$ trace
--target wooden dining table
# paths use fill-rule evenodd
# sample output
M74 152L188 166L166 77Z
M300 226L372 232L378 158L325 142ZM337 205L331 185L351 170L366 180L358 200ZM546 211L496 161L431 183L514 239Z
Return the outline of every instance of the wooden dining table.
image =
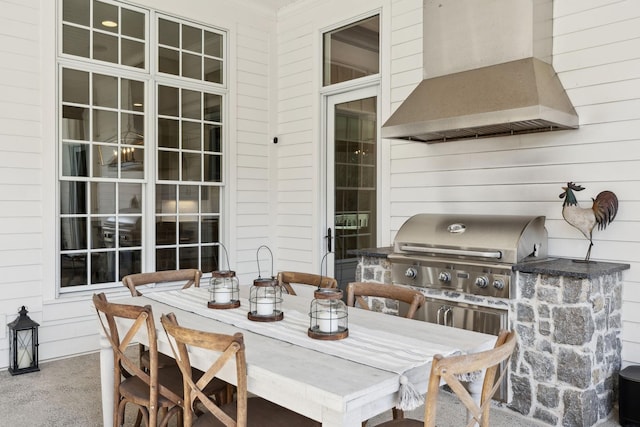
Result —
M318 421L325 427L360 427L362 422L396 406L399 394L401 378L406 379L423 395L426 391L432 357L437 353L470 353L491 348L496 340L495 336L354 308L348 308L349 337L336 341L314 340L306 336L306 325L278 322L244 322L248 309L249 286L241 286L240 293L241 305L233 312L207 308L208 292L202 288L158 292L139 297L109 298L112 302L151 306L154 314L159 351L172 356L170 344L160 322L160 314L173 312L182 326L225 334L244 333L247 365L247 386L249 392ZM103 420L105 426L113 425L113 353L110 345L100 327L101 384ZM303 296L283 295L282 309L285 320L308 317L311 299ZM404 372L386 365L375 366L377 358L392 363L403 350L406 354L421 353L419 357ZM209 351L197 348L190 348L191 365L202 370L207 370L216 357ZM235 366L226 366L219 375L223 380L235 384ZM349 349L364 341L370 346L352 353ZM138 341L146 346L146 337L139 336ZM180 301L182 296L189 299L189 304ZM224 318L219 321L211 316Z

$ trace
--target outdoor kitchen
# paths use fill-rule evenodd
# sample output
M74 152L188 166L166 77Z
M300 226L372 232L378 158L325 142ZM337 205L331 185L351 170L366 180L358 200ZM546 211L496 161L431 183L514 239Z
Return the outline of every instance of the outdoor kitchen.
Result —
M418 214L408 219L398 231L393 247L359 250L356 280L406 286L422 291L430 304L426 304L424 321L492 333L501 328L512 328L518 333L518 343L500 399L507 402L508 408L551 425L566 426L590 426L610 416L617 398L617 375L621 365L621 335L622 275L630 265L547 257L547 236L543 217ZM398 305L387 306L384 301L379 301L378 310L390 312L401 310Z

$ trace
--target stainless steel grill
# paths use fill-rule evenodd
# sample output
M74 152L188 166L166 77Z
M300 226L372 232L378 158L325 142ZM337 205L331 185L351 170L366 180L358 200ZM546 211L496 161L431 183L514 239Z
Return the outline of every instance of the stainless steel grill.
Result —
M545 218L541 216L507 216L420 214L412 217L403 224L396 236L394 243L394 253L389 255L392 283L441 290L441 296L434 298L434 292L429 293L422 310L416 314L415 319L449 326L497 335L500 329L508 328L508 305L482 305L480 297L509 299L512 294L512 266L517 263L543 259L547 257L547 232L544 226ZM496 396L498 400L507 401L507 377L505 376ZM509 369L506 365L499 369Z
M397 233L394 243L394 253L389 256L392 266L392 279L394 283L414 286L456 290L461 292L494 297L509 298L510 294L512 265L518 263L547 257L547 233L544 226L545 218L541 216L505 216L471 215L418 214L406 221Z

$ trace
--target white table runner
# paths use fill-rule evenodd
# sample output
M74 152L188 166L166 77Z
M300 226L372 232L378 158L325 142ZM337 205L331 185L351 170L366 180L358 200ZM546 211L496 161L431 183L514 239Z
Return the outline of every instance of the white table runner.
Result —
M308 337L309 319L308 314L289 309L284 310L284 319L276 322L258 322L249 320L247 316L249 300L241 298L240 308L223 310L209 309L206 304L209 298L208 289L195 287L181 290L146 293L144 297L184 310L259 334L334 356L401 375L408 370L429 363L435 354L449 355L457 353L458 349L436 343L418 340L381 331L374 331L360 325L349 323L349 336L344 339L332 341L328 340L318 340Z

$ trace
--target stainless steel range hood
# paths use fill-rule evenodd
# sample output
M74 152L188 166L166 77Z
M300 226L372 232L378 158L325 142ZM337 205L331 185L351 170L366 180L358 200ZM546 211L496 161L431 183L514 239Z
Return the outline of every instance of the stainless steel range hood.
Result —
M578 117L551 63L552 43L552 0L424 0L423 43L424 79L382 126L381 137L431 142L569 129L578 128Z

